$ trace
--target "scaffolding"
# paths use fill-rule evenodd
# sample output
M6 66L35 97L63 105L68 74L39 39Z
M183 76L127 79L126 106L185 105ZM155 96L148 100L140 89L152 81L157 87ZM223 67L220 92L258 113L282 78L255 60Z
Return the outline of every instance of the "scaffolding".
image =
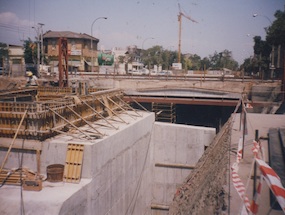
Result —
M175 104L171 103L158 103L152 102L152 111L155 112L156 120L156 121L165 122L175 123L176 121L176 108Z

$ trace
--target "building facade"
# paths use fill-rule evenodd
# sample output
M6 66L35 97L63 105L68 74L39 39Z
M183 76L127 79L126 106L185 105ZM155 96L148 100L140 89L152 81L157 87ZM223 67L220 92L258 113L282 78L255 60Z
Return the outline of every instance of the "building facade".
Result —
M24 51L23 46L7 44L6 47L2 47L2 51L6 51L7 55L2 56L1 62L0 64L2 72L1 74L15 77L17 76L21 76L25 75L25 68Z
M87 34L77 33L69 31L48 31L43 35L44 51L45 59L47 60L48 64L51 68L51 70L55 70L58 66L59 56L59 46L58 42L60 38L67 38L68 60L68 65L69 71L84 71L86 72L91 71L93 61L93 71L98 72L98 68L97 47L100 40Z

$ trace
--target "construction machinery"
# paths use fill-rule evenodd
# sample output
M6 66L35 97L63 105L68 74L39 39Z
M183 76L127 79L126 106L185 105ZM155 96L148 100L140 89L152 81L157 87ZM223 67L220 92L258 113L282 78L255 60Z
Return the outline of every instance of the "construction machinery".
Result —
M182 21L182 16L183 16L187 19L195 23L199 23L193 19L189 16L184 14L181 9L180 5L178 2L179 12L178 16L179 28L179 37L178 52L178 63L181 63L181 37Z

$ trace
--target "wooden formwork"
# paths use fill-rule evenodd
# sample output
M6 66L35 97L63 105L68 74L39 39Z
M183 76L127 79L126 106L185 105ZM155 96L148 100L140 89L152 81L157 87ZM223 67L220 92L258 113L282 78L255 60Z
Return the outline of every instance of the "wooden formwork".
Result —
M72 87L66 87L62 88L58 87L38 87L37 92L37 97L38 101L43 101L56 99L61 98L64 96L72 94Z
M84 145L80 144L68 144L67 152L66 156L66 160L64 170L64 180L65 182L78 183L80 182L81 176L82 163L83 159Z
M91 121L97 120L105 116L110 116L110 110L114 111L118 109L118 104L123 106L124 105L119 98L124 96L120 90L114 90L100 91L83 96L70 96L71 88L68 88L60 90L56 88L52 90L48 88L40 88L38 95L52 96L53 93L62 95L62 97L51 100L32 102L0 102L0 137L13 137L21 119L22 119L24 112L27 111L24 121L18 133L17 138L32 139L36 139L43 140L58 134L58 131L65 131L69 129L69 127L81 126L86 124L86 120ZM106 98L110 99L106 103Z

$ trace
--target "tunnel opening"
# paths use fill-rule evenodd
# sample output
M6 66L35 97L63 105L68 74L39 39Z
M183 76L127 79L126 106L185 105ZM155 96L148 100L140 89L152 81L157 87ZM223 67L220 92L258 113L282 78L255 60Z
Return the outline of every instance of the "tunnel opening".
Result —
M235 108L234 106L224 106L202 105L197 105L179 104L175 104L174 110L175 112L168 114L175 114L175 122L172 123L197 126L212 127L216 129L217 134L221 128L227 121L229 119ZM132 106L137 109L142 109L142 106L149 111L156 112L156 116L157 114L161 115L164 110L157 112L152 109L153 106L152 103L148 103L140 103L141 107L137 104L134 103ZM156 121L165 122L171 122L166 118L162 118L156 117ZM169 115L169 119L171 118Z

